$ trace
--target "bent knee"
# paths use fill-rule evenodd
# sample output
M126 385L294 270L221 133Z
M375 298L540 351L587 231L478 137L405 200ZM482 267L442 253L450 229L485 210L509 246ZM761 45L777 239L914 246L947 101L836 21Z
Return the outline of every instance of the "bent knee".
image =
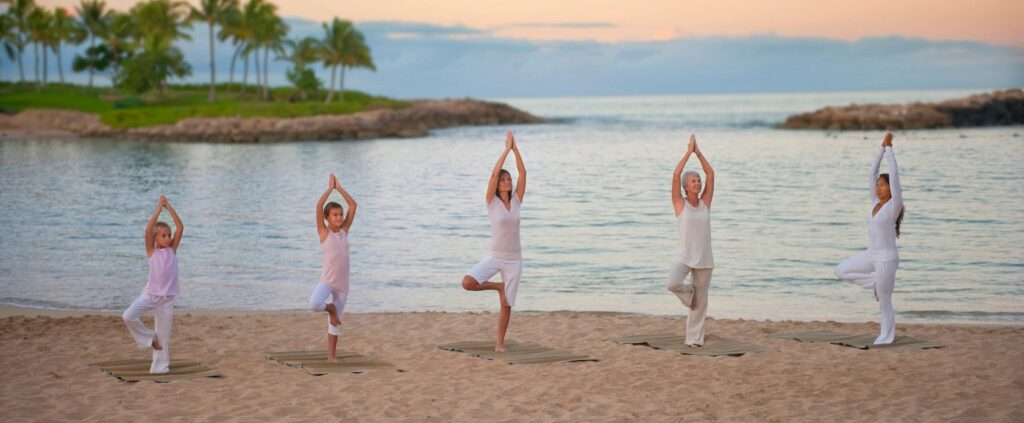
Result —
M466 290L473 290L480 284L474 278L468 275L465 275L462 281L462 287Z
M310 310L314 312L320 312L325 311L326 305L323 303L319 303L314 301L310 301L308 305Z

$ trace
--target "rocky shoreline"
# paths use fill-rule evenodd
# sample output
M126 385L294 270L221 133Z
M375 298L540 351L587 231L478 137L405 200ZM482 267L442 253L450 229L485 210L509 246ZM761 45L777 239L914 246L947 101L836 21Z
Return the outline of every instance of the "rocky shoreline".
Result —
M430 130L458 126L541 123L545 120L503 103L466 99L445 99L441 100L412 100L409 107L398 109L377 109L346 115L325 115L296 118L187 118L173 124L139 128L114 128L100 122L98 115L76 111L49 109L30 109L12 116L0 116L0 138L58 138L63 137L116 138L157 141L252 143L323 140L341 140L387 138L411 138L428 136Z
M875 104L852 105L841 107L826 107L813 112L790 116L778 128L787 129L865 130L930 129L956 127L973 127L1019 125L1024 124L1024 89L1010 89L935 103L914 103L901 105Z

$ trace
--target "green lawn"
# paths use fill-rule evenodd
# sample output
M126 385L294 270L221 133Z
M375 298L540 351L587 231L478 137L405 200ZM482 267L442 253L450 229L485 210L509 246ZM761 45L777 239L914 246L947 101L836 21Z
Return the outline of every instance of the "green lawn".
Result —
M89 90L82 86L58 84L51 84L39 91L32 85L20 85L3 82L0 86L0 109L16 112L31 108L45 108L68 109L98 114L102 122L113 127L122 128L141 127L172 123L188 117L297 117L330 114L349 114L372 108L404 108L407 103L385 97L373 96L357 91L345 91L345 102L338 102L338 92L331 104L325 104L326 91L322 91L311 97L309 101L289 103L286 98L294 91L290 88L271 88L274 101L265 101L257 99L255 87L249 86L245 95L239 93L239 85L218 85L217 102L211 103L207 102L209 85L171 85L162 99L151 95L141 97L125 94L114 96L108 88L94 88Z

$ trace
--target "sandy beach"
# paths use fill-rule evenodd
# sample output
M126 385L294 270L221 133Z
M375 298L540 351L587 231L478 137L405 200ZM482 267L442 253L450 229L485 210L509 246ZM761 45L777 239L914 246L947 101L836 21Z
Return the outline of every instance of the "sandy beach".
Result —
M263 351L323 348L326 338L323 316L299 312L256 313L177 310L171 357L203 360L226 376L165 382L120 383L87 363L124 358L148 358L148 352L136 350L118 314L74 311L46 311L0 307L0 404L5 421L147 421L170 418L192 421L310 421L316 419L374 421L621 421L625 420L684 421L1017 421L1024 419L1024 328L939 325L899 325L898 333L948 345L940 349L861 350L822 343L811 344L768 337L779 332L821 330L855 333L878 331L875 323L710 320L708 333L763 345L769 351L736 357L699 357L609 342L607 338L638 333L680 332L683 322L681 318L582 312L528 313L514 315L508 338L589 354L601 362L510 365L437 349L438 344L473 339L493 339L495 315L488 313L391 313L347 314L339 348L385 360L404 370L312 376L265 359Z

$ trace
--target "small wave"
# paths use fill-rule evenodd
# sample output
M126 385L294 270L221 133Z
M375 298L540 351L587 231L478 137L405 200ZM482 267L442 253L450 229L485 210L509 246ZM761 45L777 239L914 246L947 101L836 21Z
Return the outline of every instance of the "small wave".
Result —
M910 311L898 311L899 316L933 319L955 319L959 318L973 320L994 320L1019 322L1024 323L1024 312L1009 312L1001 311L997 312L985 311L961 311L939 310L912 310Z

